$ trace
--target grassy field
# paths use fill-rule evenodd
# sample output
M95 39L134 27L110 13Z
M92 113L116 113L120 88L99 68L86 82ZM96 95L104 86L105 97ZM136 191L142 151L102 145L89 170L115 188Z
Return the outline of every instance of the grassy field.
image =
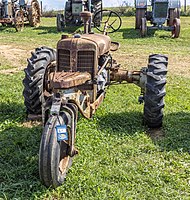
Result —
M55 48L61 33L56 33L55 19L43 19L41 27L34 29L28 27L21 33L16 33L14 28L8 28L0 27L0 199L53 199L76 200L80 199L89 200L106 200L110 199L117 200L134 199L143 200L190 199L190 91L190 18L181 17L182 25L181 36L177 39L170 39L171 32L158 31L149 33L148 38L140 38L138 31L134 30L134 17L123 18L123 26L118 32L111 35L112 39L121 43L120 51L114 53L113 57L127 69L139 69L147 64L148 54L155 53L167 54L169 58L166 104L164 112L164 124L162 130L150 130L142 125L142 117L143 105L138 104L139 88L133 85L125 85L113 86L108 90L106 99L97 112L91 120L80 118L78 122L76 145L80 152L75 158L64 185L56 189L46 188L39 182L38 167L38 152L42 129L40 123L27 122L22 93L22 80L24 76L23 70L26 65L26 58L30 56L30 51L39 46L49 46Z

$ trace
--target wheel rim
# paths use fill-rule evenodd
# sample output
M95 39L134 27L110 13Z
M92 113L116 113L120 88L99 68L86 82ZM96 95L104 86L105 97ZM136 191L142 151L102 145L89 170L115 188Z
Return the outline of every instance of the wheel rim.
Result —
M145 18L142 18L141 31L141 36L144 37L145 37L147 33L147 29L146 20Z
M68 141L60 141L59 144L59 153L57 163L57 174L58 180L61 184L63 182L66 176L66 174L68 170L72 163L72 159L71 158L68 154L69 146ZM60 116L58 121L58 116L55 125L60 125L60 121L62 121L63 124L67 124L67 128L68 134L69 136L71 133L70 125L64 122L62 116L61 118ZM56 130L54 126L54 134L56 134L56 132ZM56 140L57 138L57 134L56 136ZM69 119L68 121L70 121ZM70 118L70 115L69 116Z
M31 4L31 22L32 26L37 27L40 25L40 10L38 2L33 1Z
M15 17L15 25L16 31L19 31L17 32L22 31L23 31L24 25L24 16L22 11L20 10L16 12Z
M173 22L173 25L174 29L172 31L172 37L174 38L178 38L180 33L180 19L175 18Z

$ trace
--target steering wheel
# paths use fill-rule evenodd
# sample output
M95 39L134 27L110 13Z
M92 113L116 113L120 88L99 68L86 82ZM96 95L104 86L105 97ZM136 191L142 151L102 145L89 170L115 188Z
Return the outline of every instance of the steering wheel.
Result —
M115 12L110 10L101 10L96 13L95 14L93 19L94 27L101 32L105 33L113 33L120 29L122 22L121 18L118 13Z

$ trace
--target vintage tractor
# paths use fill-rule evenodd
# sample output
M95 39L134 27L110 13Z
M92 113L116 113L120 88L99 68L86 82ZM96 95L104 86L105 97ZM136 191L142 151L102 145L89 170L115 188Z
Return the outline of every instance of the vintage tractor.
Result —
M27 0L13 0L9 1L7 0L4 0L0 1L0 22L3 26L12 25L10 26L14 25L17 31L22 31L24 27L24 22L28 21L30 25L30 26L35 27L39 26L40 22L40 17L41 15L40 8L39 4L37 0L31 0L29 5Z
M151 6L150 10L147 10L148 6L147 4L147 0L137 0L135 1L136 13L136 19L135 28L140 30L142 38L146 36L149 29L155 30L159 29L160 30L172 31L172 37L174 38L178 38L180 33L180 6L180 0L151 0ZM148 22L149 20L152 25L153 26L147 26L147 20ZM164 26L165 22L167 22L167 26Z
M90 11L93 15L97 13L98 12L99 14L100 15L96 16L96 23L100 23L102 17L100 12L99 11L101 11L103 6L102 4L102 0L67 0L65 4L64 14L58 14L57 17L57 30L59 31L63 31L65 26L78 26L82 24L82 19L81 21L80 13L84 11Z
M84 34L76 34L70 37L62 34L62 38L58 41L56 50L46 47L37 48L28 61L28 65L25 71L25 77L23 81L24 87L23 93L28 114L32 115L42 114L42 117L44 125L39 152L39 171L41 182L48 187L51 186L56 187L62 184L71 165L73 158L78 152L75 146L76 130L78 111L86 118L91 118L105 98L106 88L111 85L117 83L133 83L141 88L139 101L144 104L144 124L153 128L162 126L165 90L166 79L168 59L165 55L155 54L149 56L149 62L147 67L143 67L138 71L130 71L120 69L120 65L112 58L111 52L119 49L119 43L113 42L107 34L118 29L121 24L114 25L113 21L110 22L113 11L109 12L107 21L104 19L105 24L103 30L100 30L105 34L97 34L89 30L89 24L92 16L90 12L82 12L81 16L84 22ZM119 22L121 19L117 14ZM114 17L115 23L117 19Z

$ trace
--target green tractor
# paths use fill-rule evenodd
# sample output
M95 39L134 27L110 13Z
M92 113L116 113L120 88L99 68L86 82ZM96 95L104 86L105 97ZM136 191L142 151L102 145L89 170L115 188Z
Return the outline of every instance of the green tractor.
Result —
M174 38L178 38L180 34L180 9L181 3L180 5L180 0L152 0L151 3L151 7L149 11L148 8L147 0L137 0L135 1L136 13L136 20L135 27L136 29L140 29L141 36L144 37L147 35L147 31L150 30L162 30L171 31L173 39ZM152 26L147 26L147 21L149 21ZM167 26L164 26L165 22L167 22Z
M100 12L98 11L101 11L103 7L102 2L102 0L67 0L65 4L64 14L58 14L57 17L57 30L59 31L63 31L65 26L78 26L82 24L82 19L81 21L80 13L84 11L88 11L90 12L94 15L99 12L99 16L96 16L96 23L100 23L102 17Z

